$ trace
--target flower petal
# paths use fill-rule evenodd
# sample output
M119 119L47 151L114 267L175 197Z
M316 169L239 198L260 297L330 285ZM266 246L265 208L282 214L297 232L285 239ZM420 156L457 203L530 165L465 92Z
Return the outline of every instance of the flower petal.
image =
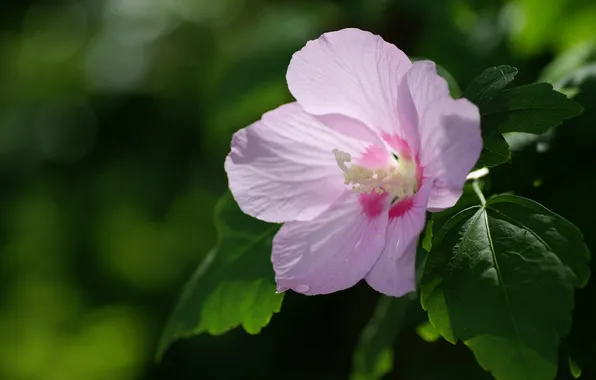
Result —
M438 123L442 126L432 134L425 135L422 162L425 174L434 178L433 187L430 195L428 208L431 212L440 211L453 206L459 199L463 192L463 187L467 176L478 160L482 149L482 140L480 128L480 115L477 107L466 99L448 99L430 113L437 117L438 121L430 121L435 118L430 114L426 123Z
M298 292L310 295L331 293L351 287L363 278L377 260L385 244L385 235L388 218L386 207L383 212L372 218L364 213L357 194L347 190L328 211L310 222L290 222L284 224L273 240L272 260L276 275L278 291L292 289Z
M411 66L411 62L405 54L395 46L384 41L381 37L358 29L350 28L324 34L319 39L308 42L305 47L293 56L287 72L287 80L290 91L307 112L317 115L337 114L349 117L360 121L373 130L379 135L383 132L393 133L399 126L397 110L397 90L401 79Z
M413 64L404 81L408 87L411 99L416 111L415 116L410 108L410 113L404 112L399 116L406 118L418 128L419 141L408 141L414 155L418 158L425 177L434 178L428 206L430 211L439 211L454 205L461 196L466 177L478 159L482 148L482 141L480 127L480 115L477 107L465 99L453 100L449 94L447 82L437 74L435 64L429 61L420 61Z
M330 114L326 115L319 115L315 117L324 124L340 133L364 142L368 142L378 144L382 144L382 141L376 133L360 121L344 115L336 114Z
M420 156L420 134L425 132L421 130L421 122L424 115L435 102L450 97L447 82L437 74L435 64L430 61L418 61L413 63L410 69L405 76L399 87L398 110L401 124L404 126L405 132L400 138L405 140L409 146L412 155L416 157Z
M296 103L289 103L265 114L261 120L235 133L232 140L231 152L226 158L224 166L228 176L229 187L236 201L243 212L266 222L307 221L315 218L332 205L345 189L343 174L337 164L332 150L336 148L351 154L358 154L366 149L366 144L336 132L324 125L314 117L308 114Z
M403 200L393 206L399 213L390 212L391 216L387 229L386 244L377 262L366 276L366 280L370 286L379 292L395 297L399 297L416 289L415 274L415 264L417 241L419 234L424 230L426 205L431 186L425 182L418 192L412 198ZM400 205L403 201L408 207Z

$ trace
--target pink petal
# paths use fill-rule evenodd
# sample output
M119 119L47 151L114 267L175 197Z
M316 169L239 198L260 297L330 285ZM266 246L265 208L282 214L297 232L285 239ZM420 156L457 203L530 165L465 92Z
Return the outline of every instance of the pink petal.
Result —
M334 202L345 190L343 174L337 164L332 150L336 148L356 156L367 148L365 144L336 132L324 125L314 117L308 114L295 102L280 107L263 115L261 120L235 133L233 137L231 151L226 158L224 166L228 176L229 187L236 201L243 212L264 221L276 223L291 221L307 221L315 218L331 206Z
M425 174L434 178L433 188L430 195L428 208L432 212L439 211L454 206L463 193L463 187L467 176L478 160L482 147L482 140L480 128L480 118L478 108L466 99L448 99L434 111L441 126L435 133L425 136L424 145L424 154L422 158ZM428 119L432 121L433 117L429 115Z
M357 29L350 28L324 34L317 40L309 41L303 49L294 54L287 72L287 80L290 91L307 112L317 115L339 114L360 121L373 130L379 135L383 132L394 132L399 129L399 123L397 109L398 85L401 79L411 66L411 62L405 54L392 44L386 42L379 36Z
M395 297L399 297L416 289L415 276L415 264L417 240L425 225L425 219L426 205L431 187L430 184L424 183L418 192L411 199L405 199L394 205L390 213L391 217L387 229L386 244L377 262L366 276L366 280L370 286L379 292Z
M412 66L400 84L399 91L399 99L398 106L399 116L402 123L410 131L405 138L413 156L418 157L420 154L420 134L425 132L421 128L422 119L435 103L450 97L447 82L436 73L436 67L434 63L430 61L416 61Z
M382 144L382 143L378 136L367 126L360 121L343 115L335 114L330 114L328 115L322 115L316 116L319 121L331 128L345 135L359 140L378 144Z
M331 293L351 287L364 277L377 260L384 246L387 221L387 208L375 218L369 218L362 210L358 195L350 191L346 191L329 210L310 222L290 222L284 224L273 240L272 261L275 269L277 286L279 291L290 289L310 295Z
M482 141L480 129L480 115L477 107L465 99L454 100L450 97L446 81L437 74L434 63L427 61L420 61L413 64L405 79L415 111L406 107L402 107L400 117L404 117L418 129L419 140L408 141L414 155L418 158L424 177L432 178L433 182L428 205L430 211L439 211L454 205L461 195L466 177L477 161L482 147ZM401 86L400 93L405 92Z

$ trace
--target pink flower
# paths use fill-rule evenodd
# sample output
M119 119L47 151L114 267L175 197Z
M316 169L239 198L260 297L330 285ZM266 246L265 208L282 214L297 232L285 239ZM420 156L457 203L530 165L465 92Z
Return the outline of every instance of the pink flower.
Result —
M242 211L263 221L284 224L274 238L272 256L278 291L292 290L309 295L330 293L351 287L362 279L379 292L393 296L400 296L415 289L415 259L417 238L425 226L425 211L439 211L453 206L461 195L466 176L477 161L482 147L479 112L476 106L464 99L455 100L450 97L446 81L437 75L435 65L429 61L411 62L404 53L378 36L356 29L346 29L325 34L293 55L287 74L288 86L296 101L264 114L261 120L235 133L225 164L230 190Z

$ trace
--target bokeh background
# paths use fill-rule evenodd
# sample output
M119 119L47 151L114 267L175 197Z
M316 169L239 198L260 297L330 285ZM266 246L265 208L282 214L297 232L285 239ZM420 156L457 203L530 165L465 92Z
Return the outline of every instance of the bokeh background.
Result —
M282 310L260 336L251 336L238 329L219 337L199 336L174 345L159 364L153 361L157 340L182 286L216 239L211 217L217 198L227 190L222 164L233 132L257 119L265 111L292 100L285 83L285 71L292 53L323 32L353 25L379 34L412 56L434 59L455 77L462 87L489 65L513 64L521 71L514 83L525 84L544 77L554 83L595 57L596 29L596 2L589 0L345 0L19 0L0 3L0 380L275 379L348 379L352 349L379 296L364 285L323 298L287 294ZM587 69L577 98L586 108L584 115L535 140L513 135L509 141L516 150L511 163L494 170L489 186L496 192L510 191L532 198L571 220L584 231L589 246L596 253L593 216L596 185L594 150L596 146L596 86L588 79L596 71ZM395 344L395 368L386 379L488 379L465 346L426 342L416 334L416 326L425 320L420 310L413 310ZM594 358L594 285L578 293L574 335L563 345L560 379L567 379L566 352L579 352L577 360ZM581 378L596 379L588 363Z

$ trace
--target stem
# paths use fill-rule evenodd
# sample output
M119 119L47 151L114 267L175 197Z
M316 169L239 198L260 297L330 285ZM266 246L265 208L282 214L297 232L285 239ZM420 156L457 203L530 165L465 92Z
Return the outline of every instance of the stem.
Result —
M472 184L474 190L480 201L483 206L485 206L486 202L486 200L479 185L479 181L478 180L474 180Z

